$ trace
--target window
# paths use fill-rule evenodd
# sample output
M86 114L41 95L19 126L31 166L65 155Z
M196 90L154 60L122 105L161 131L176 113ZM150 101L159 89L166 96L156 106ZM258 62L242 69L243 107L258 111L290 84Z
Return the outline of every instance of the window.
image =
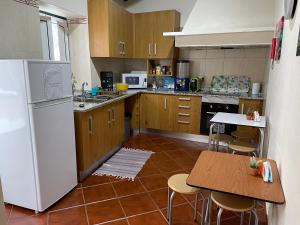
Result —
M69 61L69 50L68 27L67 20L53 16L47 15L49 14L41 13L40 21L40 25L42 40L43 59L53 60L58 61Z

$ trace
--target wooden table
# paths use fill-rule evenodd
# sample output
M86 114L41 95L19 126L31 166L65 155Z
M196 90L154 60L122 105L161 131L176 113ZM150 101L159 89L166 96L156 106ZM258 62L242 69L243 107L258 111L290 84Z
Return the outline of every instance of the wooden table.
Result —
M273 176L273 183L265 183L261 177L250 175L249 170L249 157L247 156L235 155L210 151L203 151L198 159L187 180L188 185L213 191L217 191L225 193L233 194L275 204L285 204L285 199L278 171L276 162L272 160L269 160L271 165Z
M210 130L210 134L212 133L212 129L214 125L219 124L230 124L243 126L254 127L259 129L260 135L259 151L258 152L260 157L262 157L262 153L264 138L264 130L266 127L266 118L263 116L261 116L261 120L259 121L247 120L246 115L242 114L228 113L224 113L218 112L210 121L212 124ZM218 132L219 134L219 130L218 128Z

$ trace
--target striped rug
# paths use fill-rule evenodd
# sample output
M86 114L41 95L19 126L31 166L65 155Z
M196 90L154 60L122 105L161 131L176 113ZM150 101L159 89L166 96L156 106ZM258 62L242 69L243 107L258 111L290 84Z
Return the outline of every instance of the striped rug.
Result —
M146 162L150 157L153 153L152 151L148 151L137 149L122 148L99 168L95 171L93 175L97 175L100 176L104 175L113 176L118 178L125 179L134 180L137 175L143 167Z

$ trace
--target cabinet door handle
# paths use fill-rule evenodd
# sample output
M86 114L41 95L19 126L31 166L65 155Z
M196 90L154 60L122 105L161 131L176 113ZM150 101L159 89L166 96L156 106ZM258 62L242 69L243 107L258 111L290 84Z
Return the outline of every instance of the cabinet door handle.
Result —
M155 42L154 47L154 53L156 57L157 51L157 44Z
M180 120L176 121L180 124L189 124L191 123L187 121L183 121Z
M124 56L125 54L125 42L121 41L120 40L119 45L120 55Z
M178 113L179 116L184 116L189 117L191 115L187 113Z
M108 109L108 124L110 128L111 126L111 109Z
M164 109L167 110L167 98L165 96L164 103Z
M119 45L119 54L122 55L122 42L120 40Z
M111 110L112 114L112 118L111 121L114 122L115 122L115 110L114 106Z
M241 110L241 114L244 114L244 104L242 104Z
M151 43L149 43L148 50L149 56L151 56Z
M179 98L180 101L191 101L191 98L181 98L183 97Z
M123 54L125 57L126 53L126 42L124 42L123 45Z
M88 127L89 127L88 131L91 136L93 133L93 118L94 117L90 116L88 118Z
M188 106L184 106L181 105L177 106L181 109L190 109L192 107Z

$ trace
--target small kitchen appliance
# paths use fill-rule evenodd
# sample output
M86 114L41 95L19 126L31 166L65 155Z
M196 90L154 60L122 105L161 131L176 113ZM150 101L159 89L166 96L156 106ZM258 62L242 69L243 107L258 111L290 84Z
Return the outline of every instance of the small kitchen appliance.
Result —
M126 73L122 74L122 82L128 84L128 88L131 89L146 89L147 87L147 73L145 72L138 71L134 71L131 73Z
M190 76L189 70L190 62L187 60L178 60L177 63L177 77L180 78L189 78Z
M100 71L101 86L103 90L105 90L112 91L113 89L113 72L109 71L102 71L101 73Z
M189 89L190 79L188 78L175 78L175 91L189 91Z
M195 92L196 92L200 91L202 82L204 80L202 79L204 78L194 77L190 79L190 86L189 84L190 88L190 91Z
M252 95L258 95L260 92L261 88L261 84L259 83L253 83L252 86Z

